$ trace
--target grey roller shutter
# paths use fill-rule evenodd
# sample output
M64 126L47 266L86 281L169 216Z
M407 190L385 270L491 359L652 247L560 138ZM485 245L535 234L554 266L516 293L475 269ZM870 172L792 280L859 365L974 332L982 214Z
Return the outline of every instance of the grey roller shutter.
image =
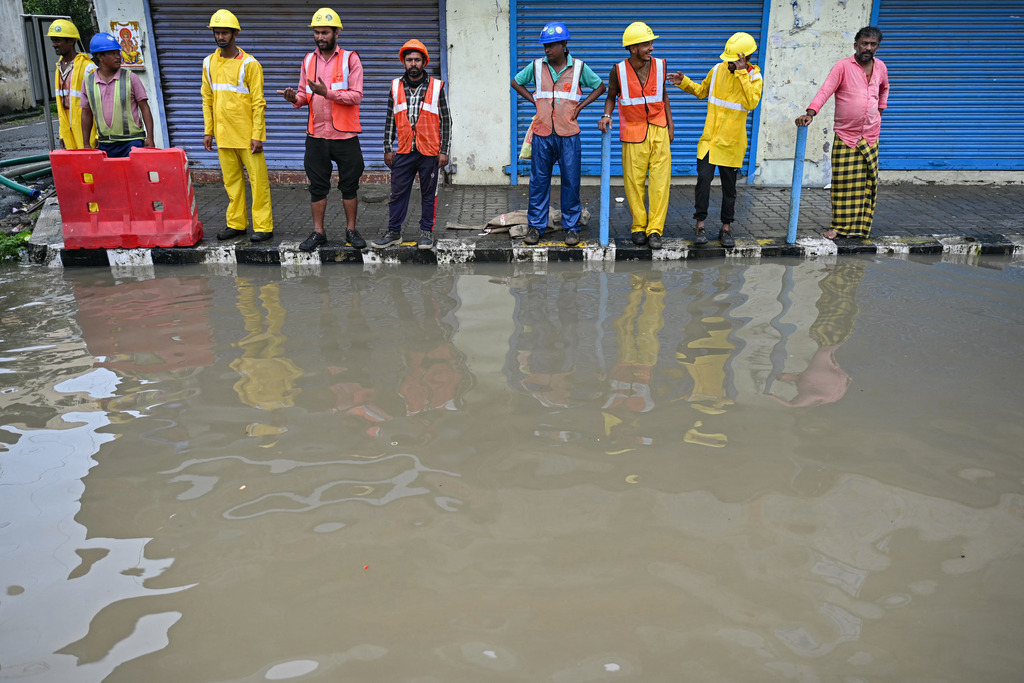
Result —
M362 132L359 137L368 170L384 169L382 140L390 81L404 72L397 54L403 42L414 37L422 40L432 56L428 71L440 77L439 64L440 33L438 0L368 0L362 3L337 6L344 29L339 34L340 46L358 52L364 69L364 97L361 107ZM279 170L301 170L308 109L295 109L275 91L297 85L302 57L315 48L308 23L319 5L294 3L248 2L229 6L242 27L237 44L263 64L268 138L265 148L269 168ZM219 5L151 0L154 36L164 94L164 105L171 145L185 149L193 166L217 168L217 152L207 152L202 148L203 128L201 89L202 59L217 48L207 23Z

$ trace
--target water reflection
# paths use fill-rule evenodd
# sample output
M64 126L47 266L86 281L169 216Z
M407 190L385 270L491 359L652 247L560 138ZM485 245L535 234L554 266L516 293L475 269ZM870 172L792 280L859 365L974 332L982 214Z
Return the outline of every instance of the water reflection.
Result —
M243 355L229 364L241 377L233 386L240 400L246 405L269 411L293 405L295 396L299 391L295 386L297 380L303 375L303 371L289 358L284 356L284 348L287 338L283 332L287 314L281 303L279 283L266 284L258 288L247 278L238 278L235 282L238 298L237 307L244 320L246 335L237 344L243 351Z

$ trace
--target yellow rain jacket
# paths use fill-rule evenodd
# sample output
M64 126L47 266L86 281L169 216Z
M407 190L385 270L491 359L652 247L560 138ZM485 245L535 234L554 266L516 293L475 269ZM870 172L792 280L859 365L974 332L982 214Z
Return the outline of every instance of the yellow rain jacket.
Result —
M747 144L746 125L746 114L756 108L762 95L763 82L759 67L752 65L752 69L730 72L727 63L721 62L710 70L702 83L697 84L685 75L678 87L701 99L708 98L708 110L704 129L698 144L697 158L702 159L709 153L709 164L734 168L741 167Z
M202 96L205 135L214 135L218 148L249 148L252 140L266 141L265 109L266 103L263 93L263 69L257 60L240 49L238 55L231 59L222 58L219 49L204 59L203 69Z
M95 146L97 135L94 123L88 145L83 143L81 129L82 110L81 103L83 82L86 75L97 68L88 55L78 52L73 63L70 90L66 93L62 89L59 61L55 69L54 91L57 95L57 106L59 122L59 136L64 145L65 149L72 150ZM67 94L69 102L69 109L64 109L62 97Z

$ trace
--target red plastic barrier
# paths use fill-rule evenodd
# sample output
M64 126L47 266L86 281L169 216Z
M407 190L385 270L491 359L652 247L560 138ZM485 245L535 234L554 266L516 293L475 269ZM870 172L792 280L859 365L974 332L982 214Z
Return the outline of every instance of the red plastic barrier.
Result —
M128 158L109 158L100 150L59 150L49 153L62 220L65 249L193 246L202 238L203 234L184 151L178 148L164 149L134 148Z

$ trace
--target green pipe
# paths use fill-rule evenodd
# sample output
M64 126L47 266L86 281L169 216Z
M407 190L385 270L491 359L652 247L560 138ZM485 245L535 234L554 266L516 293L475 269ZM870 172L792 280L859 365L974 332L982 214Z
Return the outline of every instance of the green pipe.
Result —
M0 174L0 185L2 185L27 195L31 198L34 199L38 198L41 194L40 190L27 187L11 180Z
M49 160L49 154L39 154L41 155L36 155L12 159L0 160L0 167L10 166L24 163L28 163Z
M26 181L33 180L42 177L47 176L52 174L52 168L48 167L43 169L42 169L28 173L22 175L21 178Z

